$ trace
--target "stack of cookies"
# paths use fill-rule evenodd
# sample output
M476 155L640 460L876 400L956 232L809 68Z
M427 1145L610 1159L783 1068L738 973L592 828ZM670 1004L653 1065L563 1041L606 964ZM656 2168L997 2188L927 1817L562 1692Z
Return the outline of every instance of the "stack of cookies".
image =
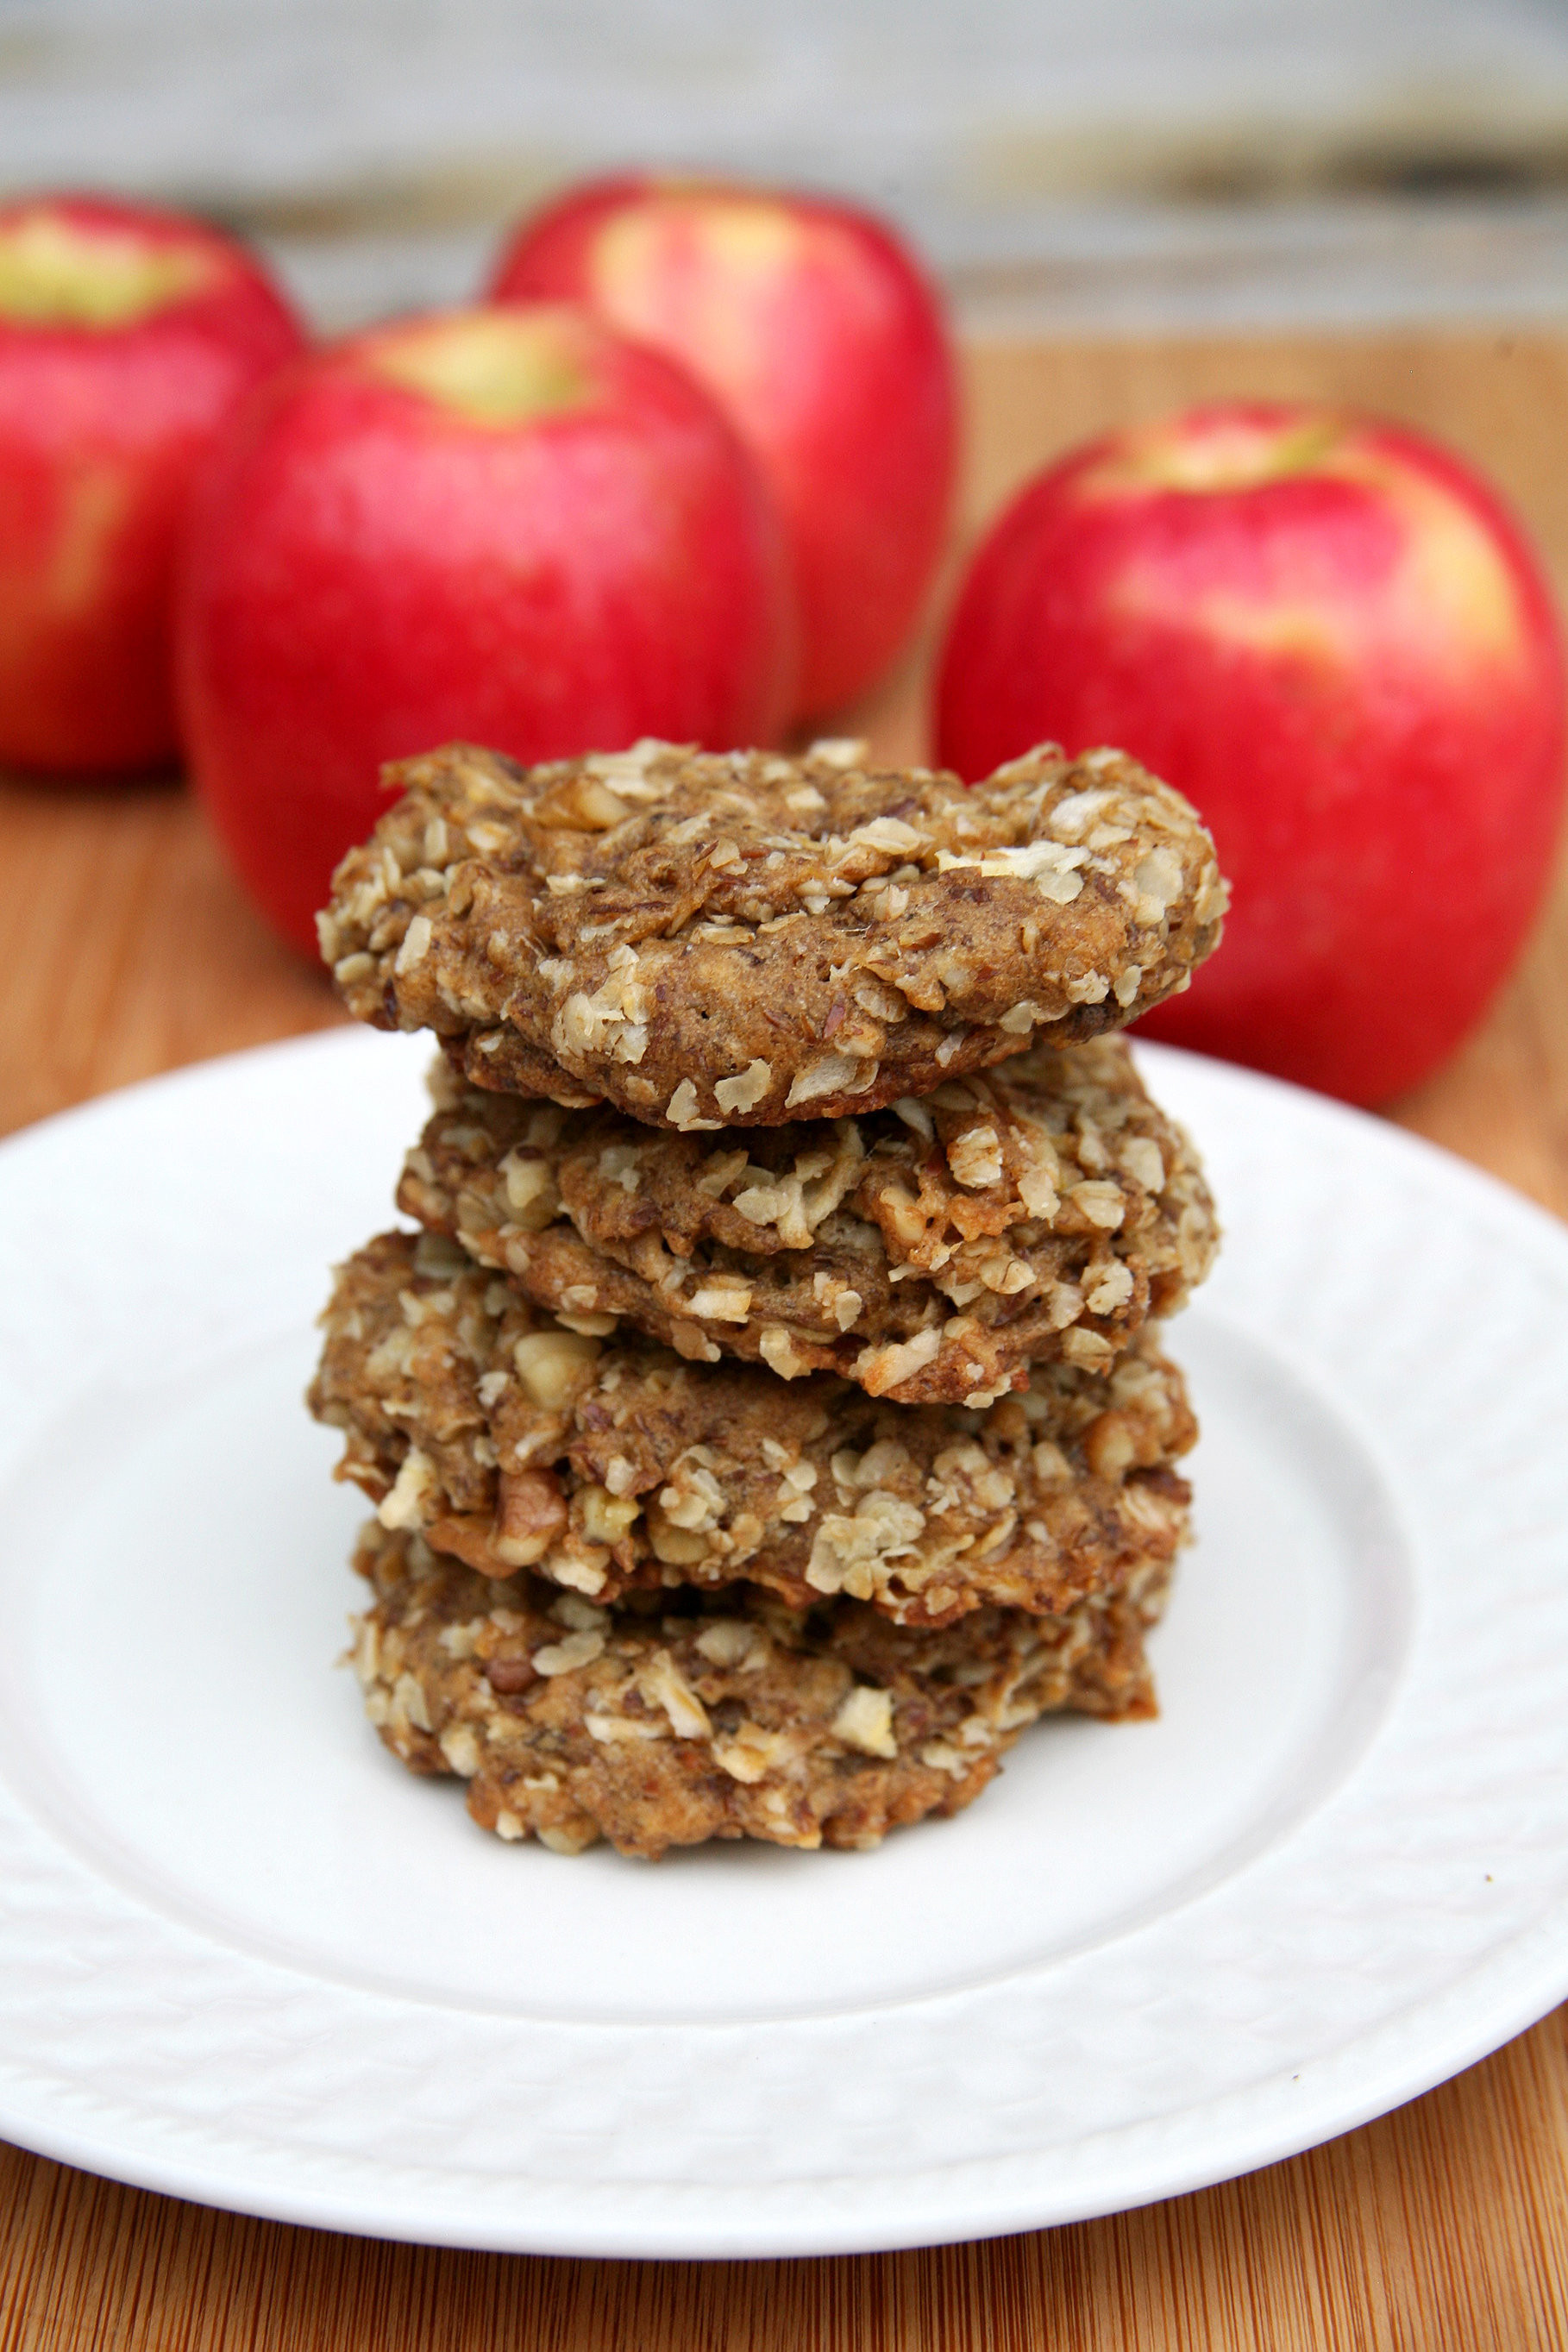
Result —
M413 1769L461 1775L482 1826L575 1853L602 1836L641 1856L717 1836L866 1848L893 1826L967 1804L1026 1724L1054 1708L1126 1717L1153 1710L1143 1645L1186 1533L1189 1491L1175 1467L1197 1432L1160 1328L1207 1271L1216 1237L1211 1201L1187 1139L1146 1096L1118 1029L1179 988L1217 940L1226 899L1209 837L1184 800L1119 753L1038 750L968 792L950 775L872 768L858 743L717 757L647 741L629 751L531 769L456 745L396 771L403 796L337 874L321 943L350 1010L376 1026L432 1030L440 1041L433 1116L405 1164L396 1200L417 1230L384 1233L340 1270L310 1405L346 1438L342 1468L377 1505L355 1561L374 1590L355 1651L371 1720Z

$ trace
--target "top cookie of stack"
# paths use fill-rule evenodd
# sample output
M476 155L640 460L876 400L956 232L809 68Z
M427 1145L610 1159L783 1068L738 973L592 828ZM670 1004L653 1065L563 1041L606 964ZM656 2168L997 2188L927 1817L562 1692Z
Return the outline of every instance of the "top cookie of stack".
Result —
M522 769L491 751L456 744L391 771L404 795L337 870L321 944L351 1012L379 1027L430 1028L470 1085L580 1108L606 1100L639 1122L685 1131L842 1117L893 1105L1040 1044L1066 1045L1127 1024L1180 988L1217 941L1226 898L1209 835L1183 798L1120 752L1040 747L970 790L949 773L872 768L860 743L819 743L798 761L763 751L714 755L647 740L628 751Z

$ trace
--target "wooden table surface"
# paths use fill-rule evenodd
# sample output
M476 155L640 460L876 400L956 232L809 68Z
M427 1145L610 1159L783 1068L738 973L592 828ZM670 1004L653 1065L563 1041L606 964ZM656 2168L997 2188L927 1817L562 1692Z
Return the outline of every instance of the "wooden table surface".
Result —
M1425 2098L1337 2142L1238 2181L1122 2216L988 2243L887 2256L721 2265L595 2263L405 2248L251 2221L124 2188L0 2147L0 2352L475 2352L529 2346L571 2352L1295 2352L1298 2347L1519 2347L1568 2343L1568 2010ZM237 897L199 819L175 786L63 792L0 784L0 867L10 878L1 916L0 1129L177 1064L331 1022L338 1016L322 980L274 944ZM1366 404L1440 432L1499 478L1535 531L1568 604L1568 335L1412 331L1339 337L1101 341L973 349L965 533L1045 457L1089 431L1220 392L1322 395ZM1456 1061L1392 1114L1568 1215L1568 868L1563 869L1516 978ZM924 654L858 717L881 751L913 757L923 748Z

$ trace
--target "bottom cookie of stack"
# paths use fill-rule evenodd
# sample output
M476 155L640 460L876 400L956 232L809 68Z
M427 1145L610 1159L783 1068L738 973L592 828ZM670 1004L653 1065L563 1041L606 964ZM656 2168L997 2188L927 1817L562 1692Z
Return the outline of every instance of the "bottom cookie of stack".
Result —
M533 1835L559 1853L578 1853L604 1836L624 1853L655 1859L671 1846L745 1836L794 1847L871 1847L893 1827L958 1811L982 1791L1021 1729L1048 1711L1074 1711L1118 1719L1155 1712L1142 1636L1163 1608L1171 1566L1166 1557L1057 1616L987 1605L942 1627L898 1625L870 1604L840 1597L796 1610L756 1584L631 1592L607 1609L525 1573L501 1585L431 1549L419 1535L368 1523L354 1560L377 1596L358 1623L353 1658L370 1716L386 1744L415 1772L460 1775L474 1820L509 1840Z

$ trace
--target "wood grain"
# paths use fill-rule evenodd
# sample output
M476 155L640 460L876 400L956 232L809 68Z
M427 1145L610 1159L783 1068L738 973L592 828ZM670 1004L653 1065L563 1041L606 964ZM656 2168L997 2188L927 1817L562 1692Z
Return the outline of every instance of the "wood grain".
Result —
M1247 2179L1123 2216L1010 2240L896 2256L745 2265L583 2263L396 2247L222 2215L0 2148L0 2352L467 2352L517 2346L560 2352L1317 2352L1317 2347L1464 2347L1466 2352L1568 2344L1568 2012L1560 2011L1468 2073L1381 2122ZM271 940L238 898L197 814L174 785L68 792L0 784L1 1129L194 1058L328 1024L339 1016L323 982ZM1568 591L1568 337L1454 332L983 346L969 354L971 456L959 545L1026 473L1079 436L1196 397L1236 392L1328 396L1375 407L1431 427L1479 460L1508 489ZM1518 974L1451 1066L1393 1114L1568 1215L1568 868L1562 873ZM922 747L929 639L855 720L889 754L917 756Z

